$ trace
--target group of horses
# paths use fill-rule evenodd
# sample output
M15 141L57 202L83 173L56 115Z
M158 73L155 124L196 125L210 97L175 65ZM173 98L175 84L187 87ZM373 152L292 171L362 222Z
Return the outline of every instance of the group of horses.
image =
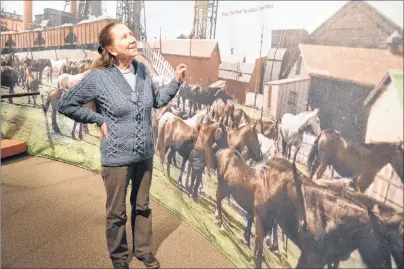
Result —
M38 91L43 83L42 76L45 75L48 82L53 82L53 76L57 76L57 86L48 93L43 108L45 115L50 106L52 106L52 126L54 133L58 134L62 133L57 123L57 103L66 91L74 85L87 74L88 70L91 68L92 60L88 59L77 61L66 59L62 60L40 59L20 58L16 55L1 56L1 85L9 88L9 93L14 93L15 86L20 86L28 91ZM79 124L79 139L83 139L83 128L86 133L89 133L87 125ZM28 105L33 98L33 106L36 107L36 96L28 96ZM75 139L76 122L75 121L71 135ZM91 102L88 107L95 110L95 105ZM9 103L13 104L13 98L9 96Z
M215 222L220 228L223 224L222 209L222 200L231 196L245 212L244 242L250 247L252 224L255 219L255 234L254 261L257 268L262 267L264 238L272 251L278 249L277 226L281 228L286 240L290 239L302 251L298 260L297 268L324 268L337 268L341 261L348 260L353 251L357 250L366 266L373 268L391 267L391 255L399 268L403 267L403 213L364 194L373 181L376 174L382 167L389 163L393 166L399 176L403 181L403 142L391 143L354 144L347 141L336 131L331 129L321 130L318 109L297 114L284 114L281 119L265 122L261 118L251 118L241 109L235 109L232 99L219 97L210 103L206 102L206 108L197 110L194 116L190 117L192 111L186 112L184 103L181 111L179 99L176 106L173 102L167 106L153 112L153 134L155 139L156 151L162 165L167 164L167 176L171 179L170 166L176 163L175 153L183 157L178 182L196 202L204 170L209 175L215 172L217 181ZM301 146L304 132L312 132L317 136L307 161L310 175L306 176L296 169L296 156ZM339 175L351 178L348 185L346 179L325 180L321 178L326 166L332 166ZM181 90L198 89L198 85L185 85L178 92L178 99L185 95ZM185 186L182 186L183 173L188 162ZM290 157L292 145L295 147L294 156ZM190 106L195 106L195 100L189 100ZM216 92L204 96L215 96ZM317 173L317 180L311 179Z

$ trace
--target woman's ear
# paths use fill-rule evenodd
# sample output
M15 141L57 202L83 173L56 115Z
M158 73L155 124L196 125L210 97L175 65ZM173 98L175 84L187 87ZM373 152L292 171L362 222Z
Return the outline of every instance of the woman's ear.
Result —
M106 46L107 53L108 51L111 55L116 56L117 56L117 54L116 50L112 48L109 46L107 48Z

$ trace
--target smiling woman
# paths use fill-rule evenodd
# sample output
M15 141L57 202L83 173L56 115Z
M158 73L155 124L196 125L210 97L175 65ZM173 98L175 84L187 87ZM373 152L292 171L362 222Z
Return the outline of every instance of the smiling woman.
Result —
M92 70L79 82L65 93L59 102L58 109L60 113L81 123L95 123L100 127L102 175L107 194L107 223L106 228L107 242L110 258L115 268L128 268L129 250L126 235L126 197L129 181L132 181L131 206L131 220L134 255L149 268L159 268L159 263L152 253L152 216L149 204L149 193L151 185L154 149L152 132L151 115L152 108L160 108L165 106L173 99L183 82L187 67L183 64L177 65L175 77L164 87L158 90L152 79L146 66L134 59L138 53L137 46L138 42L125 24L118 22L113 22L106 25L99 33L99 46L98 51L101 55L95 62ZM93 101L97 107L96 112L83 105Z

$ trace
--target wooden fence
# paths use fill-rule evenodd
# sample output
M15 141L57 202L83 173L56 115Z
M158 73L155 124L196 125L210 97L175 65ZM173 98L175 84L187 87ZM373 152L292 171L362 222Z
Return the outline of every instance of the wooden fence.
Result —
M380 170L376 176L374 181L365 193L373 198L385 203L390 206L400 211L404 210L403 209L403 185L400 180L398 176L393 169L390 164L388 164ZM302 145L297 155L296 160L299 163L303 165L307 168L307 159L312 148L315 140L315 136L305 133L303 139ZM325 178L331 178L331 169L327 168L323 176ZM334 177L339 177L339 175L334 171ZM294 150L292 148L291 156L293 156Z

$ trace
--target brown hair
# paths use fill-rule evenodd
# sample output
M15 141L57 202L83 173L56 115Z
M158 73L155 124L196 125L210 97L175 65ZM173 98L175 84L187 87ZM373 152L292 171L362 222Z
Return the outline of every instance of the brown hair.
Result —
M111 33L111 29L115 26L122 23L119 21L114 21L109 23L105 26L103 28L100 32L98 36L99 45L98 51L101 55L94 62L92 68L95 69L103 68L108 67L114 64L115 63L115 59L113 55L108 52L105 48L111 45L113 41L112 38Z

